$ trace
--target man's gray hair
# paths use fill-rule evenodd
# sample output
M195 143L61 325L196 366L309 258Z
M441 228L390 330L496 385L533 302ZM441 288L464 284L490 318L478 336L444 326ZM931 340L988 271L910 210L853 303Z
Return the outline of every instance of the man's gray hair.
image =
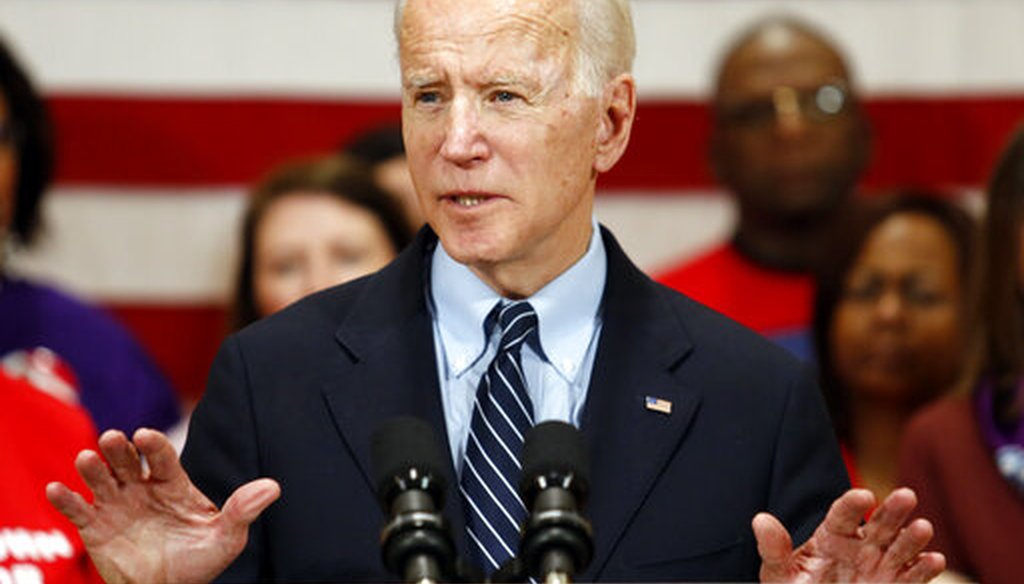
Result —
M631 73L635 54L635 36L629 0L567 0L575 3L579 29L579 41L575 47L575 81L579 90L591 96L600 95L605 83L621 73ZM396 40L400 46L402 18L407 0L397 0L394 19L394 32Z

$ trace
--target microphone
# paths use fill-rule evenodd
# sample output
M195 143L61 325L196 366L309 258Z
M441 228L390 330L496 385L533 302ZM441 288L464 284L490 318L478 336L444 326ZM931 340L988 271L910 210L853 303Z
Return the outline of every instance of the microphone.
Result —
M382 530L381 541L382 560L387 569L403 578L406 583L437 582L450 578L455 570L455 550L449 526L440 513L443 506L446 486L443 460L432 429L426 422L413 417L398 417L386 421L378 427L371 439L371 456L378 499L389 520Z
M569 582L575 574L583 572L588 566L593 554L593 541L591 524L581 514L586 501L589 487L589 461L582 436L576 428L564 422L548 421L535 426L526 435L521 457L523 477L519 485L520 493L530 515L524 526L519 555L529 575L548 584Z

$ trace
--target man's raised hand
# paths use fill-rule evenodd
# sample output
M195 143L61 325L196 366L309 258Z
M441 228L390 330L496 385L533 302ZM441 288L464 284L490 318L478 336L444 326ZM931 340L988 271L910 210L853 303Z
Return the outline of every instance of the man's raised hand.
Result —
M142 429L134 434L132 442L120 431L107 431L99 439L99 453L89 450L80 452L74 464L93 495L92 503L59 482L50 483L45 490L49 501L78 528L86 548L103 578L107 583L186 583L211 581L241 553L247 540L249 526L280 494L280 486L272 479L257 479L238 488L220 510L194 486L181 466L174 448L164 435L154 430Z
M893 582L928 582L945 568L945 560L941 553L923 551L933 535L933 528L927 520L919 519L906 523L917 503L916 495L909 488L895 490L875 511L868 522L861 526L861 520L876 503L871 491L856 489L848 491L833 503L825 519L803 545L794 550L790 536L783 525L769 513L759 513L752 522L762 562L760 574L762 582L796 583L857 582L889 583Z

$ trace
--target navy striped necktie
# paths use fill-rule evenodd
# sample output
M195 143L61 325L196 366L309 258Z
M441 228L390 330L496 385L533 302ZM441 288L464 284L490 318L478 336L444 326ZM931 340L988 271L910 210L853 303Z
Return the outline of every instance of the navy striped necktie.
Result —
M531 334L536 334L537 315L527 301L496 306L501 334L498 350L480 382L474 404L460 484L460 489L465 506L467 531L479 565L489 574L517 553L520 527L527 514L517 490L521 469L519 458L526 433L534 424L532 403L527 393L521 362L521 347Z

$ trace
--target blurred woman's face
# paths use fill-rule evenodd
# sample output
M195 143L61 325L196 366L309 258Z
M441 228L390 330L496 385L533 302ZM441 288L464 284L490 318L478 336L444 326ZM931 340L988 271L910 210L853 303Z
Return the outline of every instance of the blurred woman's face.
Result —
M17 177L17 154L15 148L13 122L5 95L0 90L0 234L10 225L12 219Z
M266 316L311 293L376 271L393 259L396 253L383 225L372 212L327 193L298 192L288 194L271 203L255 230L253 277L254 295L259 316Z
M956 246L953 239L939 222L923 214L901 213L890 216L871 232L846 277L843 293L833 316L830 343L837 372L853 395L907 403L920 401L947 389L956 381L966 347L966 333L964 291L961 286Z

